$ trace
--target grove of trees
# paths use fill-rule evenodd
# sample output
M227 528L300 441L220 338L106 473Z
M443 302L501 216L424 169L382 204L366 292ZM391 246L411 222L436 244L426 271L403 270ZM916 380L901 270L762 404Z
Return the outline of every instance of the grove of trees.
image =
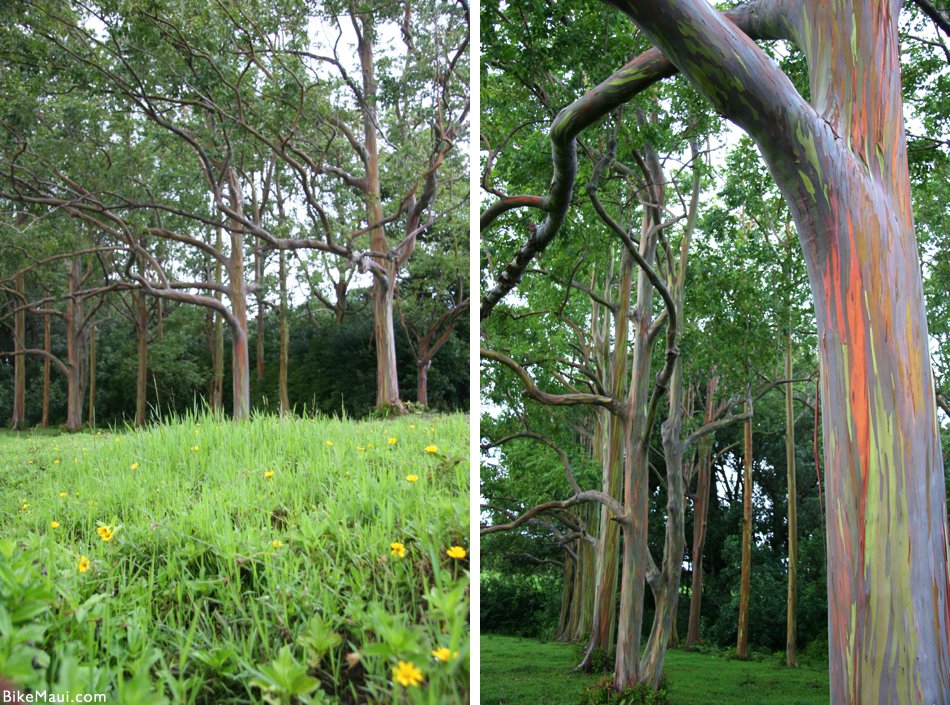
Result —
M64 423L67 428L124 418L142 424L152 416L202 401L244 419L253 406L356 414L405 410L405 399L448 408L465 406L466 312L468 308L468 6L463 2L394 3L276 2L79 2L38 0L3 5L0 35L0 289L3 293L0 410L14 425Z
M505 595L531 595L533 585L560 584L559 604L536 609L550 616L535 627L586 646L578 668L589 669L606 654L614 661L613 690L661 685L664 652L671 643L728 645L743 659L756 647L784 651L786 664L796 666L800 646L828 656L832 703L950 703L950 640L945 458L947 403L948 182L950 57L946 13L927 2L753 2L718 11L707 2L612 0L606 3L485 3L482 7L482 394L482 516L490 628L517 631L496 608Z

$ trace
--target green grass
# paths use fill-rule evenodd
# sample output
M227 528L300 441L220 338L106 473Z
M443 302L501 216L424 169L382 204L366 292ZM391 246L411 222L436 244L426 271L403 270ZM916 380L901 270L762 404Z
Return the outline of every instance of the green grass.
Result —
M147 430L58 435L0 434L0 615L0 670L25 688L107 694L110 703L176 703L459 703L468 700L468 557L457 561L445 553L453 544L468 547L468 416L421 416L374 422L257 418L241 425L200 415ZM416 665L425 680L419 686L394 684L393 670L400 661ZM432 656L441 646L449 650L447 663ZM392 555L395 542L405 545L405 557ZM79 571L84 556L90 569Z
M808 668L790 669L776 663L740 661L712 655L669 650L664 662L670 705L826 705L829 701L829 685L827 671ZM600 680L604 674L577 674L570 672L577 662L574 647L567 644L493 635L481 635L480 666L481 705L576 705L582 690Z

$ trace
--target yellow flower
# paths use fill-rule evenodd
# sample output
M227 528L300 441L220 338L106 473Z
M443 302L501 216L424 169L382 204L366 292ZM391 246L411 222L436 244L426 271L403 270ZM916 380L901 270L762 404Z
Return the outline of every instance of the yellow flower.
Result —
M62 491L64 492L60 492L59 495L61 497L66 497L68 496L68 492Z
M410 483L413 483L419 480L419 476L415 474L408 474L405 479Z
M198 452L200 448L199 449L199 445L195 445L190 449L194 452Z
M272 470L268 470L263 473L263 475L265 479L269 479L273 477L276 471Z
M406 553L406 550L404 544L400 542L394 542L390 544L391 551L391 555L395 557L404 558Z
M365 451L365 447L363 447L357 446L356 449L359 452L363 452Z
M90 567L90 562L88 558L84 555L82 555L79 560L77 565L77 569L79 573L84 573L88 571Z
M28 464L32 465L34 462L31 458L29 461L28 459Z
M59 459L55 459L53 462L54 465L58 465L60 462L60 460Z
M414 687L419 685L423 679L423 675L420 669L410 662L405 662L400 660L397 665L393 667L392 671L394 680L404 687Z
M393 437L388 437L387 441L389 445L396 445L397 443L397 438Z
M139 465L137 462L130 464L130 470L134 471L138 469Z
M114 536L114 533L111 527L103 525L97 528L97 533L102 541L107 542L111 541Z
M59 528L60 524L60 523L56 521L52 521L50 524L50 527L54 529Z
M272 541L272 545L274 549L278 549L282 547L283 545L282 541L276 539Z
M334 445L333 441L331 440L326 440L324 443L324 445L330 447Z
M449 557L457 560L464 559L467 554L466 550L462 547L452 545L446 552Z
M410 424L409 427L411 429L415 429L416 427L416 425L414 424Z
M100 431L99 430L96 434L96 436L102 436L102 432Z
M458 658L458 651L452 652L446 647L440 647L431 651L432 656L443 662L448 662L450 659Z
M424 450L425 452L429 454L433 454L438 452L438 446L434 445L435 444L431 444L427 446L426 446Z

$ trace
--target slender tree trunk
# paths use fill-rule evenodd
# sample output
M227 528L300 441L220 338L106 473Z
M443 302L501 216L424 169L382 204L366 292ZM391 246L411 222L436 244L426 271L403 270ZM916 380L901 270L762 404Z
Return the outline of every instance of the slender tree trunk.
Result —
M689 625L686 646L690 648L701 643L701 612L703 569L703 556L706 534L711 478L712 440L704 440L698 452L697 484L693 523L692 566ZM704 423L709 423L713 420L715 395L719 378L713 371L707 383Z
M88 424L90 428L96 428L96 423L95 409L96 387L97 349L97 338L96 323L94 319L89 326L88 380Z
M416 360L417 370L417 403L424 407L429 407L428 394L428 373L431 367L432 361L431 357L424 356Z
M287 317L287 283L286 262L284 250L279 250L279 282L280 292L279 311L280 341L278 387L281 413L286 415L291 409L288 390L288 373L289 339Z
M133 299L136 323L137 368L136 373L136 407L135 426L140 427L145 426L147 411L148 355L148 312L146 299L144 294L140 292L133 292Z
M737 648L736 652L738 657L743 659L748 657L748 631L749 607L751 592L751 556L752 522L752 424L751 417L744 423L743 482L742 553L741 558L740 598L738 624ZM751 414L751 404L747 401L746 411Z
M786 385L786 451L788 494L788 573L786 659L788 666L797 667L797 577L798 555L797 504L793 393L792 385L789 381ZM793 379L792 348L791 328L786 328L785 378L789 380Z
M67 418L66 427L68 431L77 431L81 427L84 396L83 382L85 370L84 359L84 344L81 327L82 319L82 305L78 293L81 275L79 258L72 258L68 275L69 291L66 308L67 368Z
M265 324L264 316L265 308L263 285L263 258L262 247L257 247L254 252L255 264L255 279L256 289L255 294L257 307L256 324L256 373L258 382L264 379L264 346ZM261 223L259 214L255 213L256 222Z
M247 295L244 268L244 246L243 227L238 221L232 221L230 231L230 249L228 265L228 282L230 293L231 311L237 323L230 324L232 340L232 412L235 420L240 421L248 419L250 412L250 371L248 349L247 320ZM237 213L242 211L242 194L236 171L231 169L229 175L229 187L231 206Z
M43 384L41 427L48 428L49 422L49 410L51 378L51 321L50 314L44 312L43 316L44 332L44 351Z
M634 320L634 350L624 424L625 439L623 505L630 517L623 527L621 562L621 583L614 684L616 690L622 691L640 682L640 650L648 547L649 495L647 444L644 439L646 427L646 412L651 386L651 347L648 343L655 289L642 269L637 276L636 314ZM651 209L646 207L641 226L640 255L651 267L655 259L658 235ZM648 155L647 162L652 165L655 173L660 174L654 155ZM654 183L661 184L663 178L654 178Z
M382 212L376 118L377 89L373 50L376 39L376 28L371 15L367 14L362 17L362 30L358 39L358 50L362 72L364 141L367 153L365 179L366 216L370 227L370 247L373 252L387 255L390 251L383 225L378 225L382 220ZM374 323L374 334L377 358L377 408L394 408L401 411L402 406L399 395L394 326L394 298L398 269L392 258L380 261L385 269L383 276L374 276L372 292Z
M14 430L23 430L26 426L26 413L25 409L26 391L26 356L23 352L26 346L26 311L24 307L26 303L25 284L25 276L24 272L18 272L15 277L16 303L18 309L14 315L14 350L18 353L14 358L14 384L13 407L11 425Z
M601 527L597 547L597 590L591 634L579 669L587 671L591 670L594 653L599 649L611 650L617 627L617 603L619 551L622 531L620 524L612 519L607 507L601 507ZM632 295L634 264L632 256L625 250L621 260L616 314L611 321L609 312L604 314L604 332L597 336L604 369L608 370L606 382L614 398L622 398L628 381L629 302ZM601 465L602 484L601 490L621 501L623 477L624 429L623 420L603 410L598 412L598 421L595 427ZM592 317L596 322L600 308L597 304Z
M212 377L211 382L211 405L213 410L219 413L223 411L224 351L224 319L221 313L209 309L211 326ZM223 264L219 261L215 262L215 282L220 285L224 283ZM223 237L222 228L218 227L216 231L215 240L215 249L221 253L223 247ZM223 301L223 294L217 290L214 295L219 301Z
M564 574L561 605L556 636L557 641L567 641L569 634L569 624L570 620L575 577L575 560L569 553L565 552Z

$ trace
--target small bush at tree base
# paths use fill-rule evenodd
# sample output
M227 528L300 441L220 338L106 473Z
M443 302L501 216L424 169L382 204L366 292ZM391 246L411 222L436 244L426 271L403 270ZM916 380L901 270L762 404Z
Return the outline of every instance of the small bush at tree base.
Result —
M664 677L661 681L658 690L653 690L647 683L640 683L633 687L620 691L615 690L611 677L606 677L594 685L587 688L582 691L579 705L668 705L668 696Z

